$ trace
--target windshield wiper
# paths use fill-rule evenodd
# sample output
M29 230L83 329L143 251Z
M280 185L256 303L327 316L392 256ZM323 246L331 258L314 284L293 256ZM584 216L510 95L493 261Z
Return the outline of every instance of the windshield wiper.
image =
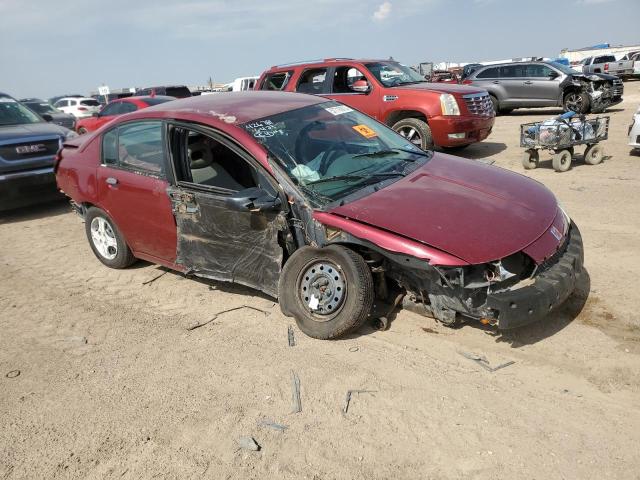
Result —
M324 178L313 181L306 184L306 186L314 185L333 181L346 180L361 180L376 179L382 177L395 177L400 176L404 178L405 174L400 172L379 172L381 173L362 174L354 174L338 175Z
M423 156L427 156L428 154L421 150L417 151L400 148L396 148L398 149L393 149L381 150L370 152L353 155L353 158L366 157L379 157L397 154L401 152L409 153ZM414 161L416 160L402 159L408 161Z

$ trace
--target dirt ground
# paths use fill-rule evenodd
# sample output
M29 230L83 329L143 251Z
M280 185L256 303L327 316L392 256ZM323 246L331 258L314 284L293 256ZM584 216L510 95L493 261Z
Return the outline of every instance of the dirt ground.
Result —
M518 124L553 116L558 110L519 111L498 118L489 140L461 152L465 157L494 159L496 165L522 173L549 186L583 231L589 279L565 306L542 323L503 336L472 324L453 331L407 311L399 312L386 333L368 327L337 342L308 339L294 326L296 346L288 347L287 327L294 322L282 316L273 300L249 289L190 279L142 261L126 271L111 270L101 265L89 249L81 221L63 202L14 212L0 217L0 479L34 478L389 479L491 479L495 478L640 479L640 318L637 279L640 256L639 156L630 153L626 135L631 116L640 103L640 82L627 82L624 103L612 109L606 162L594 167L578 162L568 173L555 173L547 160L536 170L524 172L518 142ZM493 365L516 362L491 374L459 353L483 354ZM300 379L302 413L292 413L292 370ZM262 448L258 452L237 449L240 436L252 436ZM208 325L189 332L186 327L212 318L216 312L245 305L250 307L221 314ZM372 391L353 394L347 414L341 413L348 389ZM264 420L288 426L283 432L261 424Z

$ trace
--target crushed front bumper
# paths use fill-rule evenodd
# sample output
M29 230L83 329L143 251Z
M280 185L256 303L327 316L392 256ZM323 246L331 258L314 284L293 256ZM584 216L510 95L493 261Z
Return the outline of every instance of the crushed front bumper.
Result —
M557 258L552 261L549 267L542 266L542 270L533 277L533 282L522 287L501 292L489 293L485 306L497 314L498 328L504 330L523 326L542 319L559 306L572 294L575 288L577 279L582 272L584 259L582 237L576 225L571 223L568 238Z

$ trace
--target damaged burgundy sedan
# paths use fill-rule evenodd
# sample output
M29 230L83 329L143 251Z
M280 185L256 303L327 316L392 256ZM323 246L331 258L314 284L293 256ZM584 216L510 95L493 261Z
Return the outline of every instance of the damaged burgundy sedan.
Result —
M383 304L393 309L406 294L405 302L448 325L472 319L507 330L545 317L569 296L582 269L583 249L579 230L559 206L553 194L541 184L506 170L443 154L423 151L385 126L340 103L313 96L276 92L246 92L197 97L172 102L121 117L90 135L66 141L56 164L58 184L84 219L89 243L98 259L112 268L125 268L139 257L188 274L250 286L278 298L283 313L295 317L300 328L311 337L332 339L358 327Z

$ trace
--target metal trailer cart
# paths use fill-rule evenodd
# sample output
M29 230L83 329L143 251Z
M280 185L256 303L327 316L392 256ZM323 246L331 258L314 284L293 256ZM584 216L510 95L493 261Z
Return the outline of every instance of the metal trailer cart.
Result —
M604 148L599 142L608 138L609 120L608 116L597 117L588 119L583 115L578 115L573 112L569 112L549 120L524 124L520 125L520 146L526 149L523 155L522 162L525 169L536 169L539 163L539 150L553 150L552 164L555 171L562 172L569 170L574 154L574 147L578 145L586 145L584 156L585 163L592 165L598 164L603 160Z

